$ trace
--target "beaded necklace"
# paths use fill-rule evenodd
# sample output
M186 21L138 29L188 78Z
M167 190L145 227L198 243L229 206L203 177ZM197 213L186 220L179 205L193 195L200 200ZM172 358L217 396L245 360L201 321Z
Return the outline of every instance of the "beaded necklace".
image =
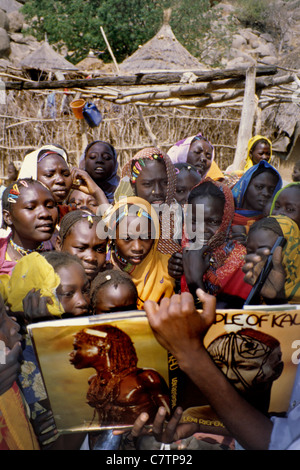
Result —
M43 242L35 249L26 249L18 245L10 238L9 242L12 248L22 256L28 255L29 254L33 252L37 252L42 251L43 247Z
M120 255L117 249L117 247L114 248L114 253L119 263L123 266L122 270L130 274L131 273L132 273L135 268L135 265L133 265Z

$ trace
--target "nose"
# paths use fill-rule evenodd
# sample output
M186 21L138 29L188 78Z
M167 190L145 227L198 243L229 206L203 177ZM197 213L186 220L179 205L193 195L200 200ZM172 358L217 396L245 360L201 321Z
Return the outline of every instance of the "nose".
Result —
M143 253L143 246L141 240L138 238L132 241L131 249L133 253Z
M87 249L83 254L82 259L87 262L93 264L97 264L97 260L96 253L91 249Z
M78 308L86 308L88 306L88 302L87 298L82 292L78 292L78 295L76 299L75 306Z
M55 179L55 184L61 185L65 186L66 184L64 176L60 173L57 173Z
M44 205L41 205L40 208L38 215L38 218L47 218L45 219L51 218L52 220L52 214L50 210Z

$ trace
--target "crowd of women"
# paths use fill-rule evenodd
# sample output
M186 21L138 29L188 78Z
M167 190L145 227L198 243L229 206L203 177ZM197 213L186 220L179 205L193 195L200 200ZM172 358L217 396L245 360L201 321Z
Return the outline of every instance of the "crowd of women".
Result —
M175 143L166 154L155 147L141 149L123 168L118 168L118 155L109 142L94 141L89 144L76 167L71 168L66 151L57 144L47 144L26 155L19 171L11 175L2 191L2 226L0 242L0 292L1 296L0 339L5 345L5 361L0 362L0 449L43 449L50 435L50 448L61 445L65 448L84 448L81 436L59 445L48 399L41 379L38 362L26 331L27 324L55 318L69 318L129 310L143 310L148 301L157 303L176 294L190 293L196 309L203 308L199 289L213 297L218 309L243 309L266 258L278 238L284 237L287 245L274 251L272 271L259 292L258 303L265 304L300 304L300 160L294 165L291 182L284 183L280 174L272 164L272 143L265 136L255 136L249 141L244 170L238 172L222 171L216 163L213 144L199 134Z

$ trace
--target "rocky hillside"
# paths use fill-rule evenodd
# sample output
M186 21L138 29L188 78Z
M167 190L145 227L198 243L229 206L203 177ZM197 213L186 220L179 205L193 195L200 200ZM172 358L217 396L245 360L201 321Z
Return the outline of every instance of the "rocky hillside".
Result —
M298 49L300 42L300 0L277 0L272 3L274 7L270 13L267 23L267 27L264 32L245 26L238 18L236 2L232 1L219 2L216 8L216 18L211 33L207 36L204 51L201 57L201 62L207 66L233 68L237 66L245 66L255 61L268 65L281 64L295 68L299 68L300 64L295 61L294 56L299 58ZM25 56L36 49L39 45L38 41L32 36L24 35L22 31L26 31L28 27L19 9L27 0L0 0L0 66L5 67L9 65L16 67ZM291 57L290 64L287 57Z

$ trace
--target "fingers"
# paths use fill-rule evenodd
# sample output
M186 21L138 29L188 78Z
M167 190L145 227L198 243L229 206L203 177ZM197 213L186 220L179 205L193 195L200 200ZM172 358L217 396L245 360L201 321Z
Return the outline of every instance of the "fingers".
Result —
M149 415L145 412L142 412L136 420L131 431L131 434L133 438L137 438L143 433L144 429L144 427L149 419Z
M160 407L156 415L155 419L153 423L152 432L155 438L159 442L170 443L175 440L176 430L180 420L182 416L183 410L177 407L173 415L165 427L165 420L167 416L167 411L164 407Z

